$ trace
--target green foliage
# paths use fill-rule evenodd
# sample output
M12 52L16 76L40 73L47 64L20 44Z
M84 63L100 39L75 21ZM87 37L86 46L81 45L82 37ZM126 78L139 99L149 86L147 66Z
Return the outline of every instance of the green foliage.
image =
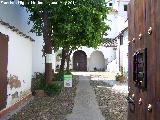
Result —
M64 0L60 0L61 2L58 3L59 8L57 9L55 14L56 14L52 21L54 25L53 29L54 33L53 33L51 38L55 40L52 40L52 45L54 46L54 50L56 51L61 47L65 50L65 54L62 58L62 60L68 58L65 56L69 56L71 51L73 51L83 46L95 48L101 44L103 40L103 35L109 28L109 26L104 22L105 18L107 21L107 16L106 14L108 13L109 9L106 5L105 0L68 0L64 2L63 1Z
M63 81L64 75L68 75L72 73L71 72L66 70L62 71L64 72L59 72L55 74L54 73L53 81Z
M121 76L118 72L115 77L116 81L119 81Z
M53 44L54 46L56 42L55 50L60 47L62 47L70 50L74 50L80 48L78 47L84 46L96 48L102 41L103 33L110 28L109 27L109 26L105 24L104 20L107 19L106 13L107 14L109 10L110 9L106 7L105 0L68 0L64 2L62 1L64 0L59 0L62 2L60 2L56 5L60 7L56 11L55 16L53 16L52 21L54 25L53 30L54 32L52 37L54 40Z
M61 91L62 87L63 86L56 83L52 83L51 85L46 85L44 79L44 73L35 73L34 78L33 76L34 85L32 91L39 90L44 90L44 92L48 95L52 95L50 94L54 93L58 95Z
M124 76L123 73L123 66L120 66L120 75L118 72L115 77L116 79L116 81L118 81Z
M54 74L53 81L63 81L63 73L58 73L60 72Z
M48 30L49 32L50 39L52 42L53 48L56 52L60 47L71 49L74 50L82 46L92 47L96 48L102 41L102 39L104 32L109 29L109 26L105 24L104 20L106 19L107 21L107 15L106 15L109 11L111 9L106 6L105 0L56 0L58 4L51 4L51 3L56 1L54 0L42 0L40 1L44 3L39 5L37 0L31 0L35 2L35 4L31 4L30 0L21 0L25 3L24 5L31 14L30 15L29 20L33 22L33 26L30 32L34 32L38 34L36 35L42 35L43 32L44 20L45 15L47 15Z
M44 88L44 92L48 95L50 96L51 94L56 93L54 94L59 95L61 91L62 87L62 86L55 83L50 84L52 85L46 85Z
M36 3L34 4L30 4L30 0L21 0L26 3L24 5L31 14L30 15L29 20L33 22L33 26L31 30L31 32L37 33L37 35L42 35L43 32L44 41L47 41L49 37L49 39L52 44L52 48L55 52L60 49L58 48L63 48L66 52L65 56L69 55L70 51L73 51L77 49L82 46L90 47L95 48L101 44L103 40L103 36L106 31L111 28L107 24L106 26L105 20L107 20L107 15L110 9L106 5L106 4L105 0L42 0L40 1L44 3L39 5L37 0L33 0L31 1ZM57 2L57 4L50 4L53 2ZM65 59L67 58L63 58L61 59Z
M56 67L56 71L55 69L56 72L59 71L60 67L58 64Z
M65 69L63 74L66 75L70 75L71 73L71 71L66 70Z
M33 77L32 82L32 91L37 90L42 90L44 88L45 84L45 82L44 78L45 80L44 73L42 73L36 72Z
M123 82L125 80L125 76L122 74L118 75L120 74L118 72L116 76L115 75L116 81L118 81Z

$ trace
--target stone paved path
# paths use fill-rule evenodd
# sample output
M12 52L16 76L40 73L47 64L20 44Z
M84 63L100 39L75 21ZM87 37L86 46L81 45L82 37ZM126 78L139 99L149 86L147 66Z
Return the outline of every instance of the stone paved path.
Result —
M76 94L73 111L71 115L70 113L67 117L67 120L105 120L101 113L97 103L95 94L92 88L89 83L89 77L83 76L79 76L79 82L77 88Z

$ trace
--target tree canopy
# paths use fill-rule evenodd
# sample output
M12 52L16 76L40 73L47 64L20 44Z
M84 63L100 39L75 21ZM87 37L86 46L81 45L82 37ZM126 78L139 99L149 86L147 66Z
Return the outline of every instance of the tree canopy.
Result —
M52 48L55 52L56 51L61 47L65 50L67 50L64 54L79 48L79 47L84 46L96 48L102 41L104 32L109 29L109 26L103 21L108 18L107 17L107 12L108 14L109 9L106 5L105 0L31 0L33 1L27 0L22 0L24 3L24 5L30 13L29 20L33 22L33 26L30 32L34 32L38 34L36 35L43 35L45 45L44 48L44 52L45 54L49 53L50 55L52 52Z
M47 21L48 23L50 40L52 41L52 46L55 51L59 49L59 47L70 47L71 49L75 49L81 46L94 47L94 48L98 46L101 42L103 34L108 28L109 30L109 26L105 24L104 19L106 19L109 9L106 5L105 0L41 0L42 4L37 0L33 0L32 2L29 0L21 0L24 1L25 6L31 13L29 20L33 22L34 23L31 32L36 32L38 36L39 35L42 35L43 31L44 19L43 20L44 14L44 12L47 16ZM52 4L53 2L55 3L56 1L56 4Z
M103 21L108 18L107 17L107 13L109 12L109 8L107 7L106 6L105 0L60 0L57 4L58 9L55 6L55 14L53 18L52 16L52 22L54 26L52 30L54 31L51 38L53 39L52 42L55 51L59 49L61 47L63 48L62 53L61 70L63 70L64 69L65 59L69 56L71 52L77 49L82 46L91 47L95 48L99 45L100 45L103 39L103 35L109 28L109 26ZM69 64L70 63L66 64L69 65Z
M109 30L109 26L105 24L104 19L106 19L109 8L106 7L105 0L59 0L62 1L57 3L58 11L56 7L55 9L55 14L53 18L52 19L53 24L54 24L52 37L53 41L53 46L55 46L55 50L60 47L67 48L69 47L70 49L74 50L82 46L93 47L95 48L102 42L103 34L108 28Z

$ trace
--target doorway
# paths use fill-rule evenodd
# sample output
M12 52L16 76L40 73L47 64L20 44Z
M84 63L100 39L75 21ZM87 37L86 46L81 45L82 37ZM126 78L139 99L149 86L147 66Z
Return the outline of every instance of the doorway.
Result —
M77 50L79 51L74 52L73 57L73 70L76 71L87 71L87 56L85 52L81 50Z
M7 72L8 56L8 36L4 35L5 34L0 33L0 86L1 84L0 91L0 110L4 109L6 107L7 101Z

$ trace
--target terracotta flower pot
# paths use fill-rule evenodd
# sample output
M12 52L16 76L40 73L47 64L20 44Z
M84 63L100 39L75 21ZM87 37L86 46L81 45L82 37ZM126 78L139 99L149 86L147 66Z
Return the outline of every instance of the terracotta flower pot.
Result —
M125 79L125 75L124 77L123 75L119 77L119 81L123 82Z

